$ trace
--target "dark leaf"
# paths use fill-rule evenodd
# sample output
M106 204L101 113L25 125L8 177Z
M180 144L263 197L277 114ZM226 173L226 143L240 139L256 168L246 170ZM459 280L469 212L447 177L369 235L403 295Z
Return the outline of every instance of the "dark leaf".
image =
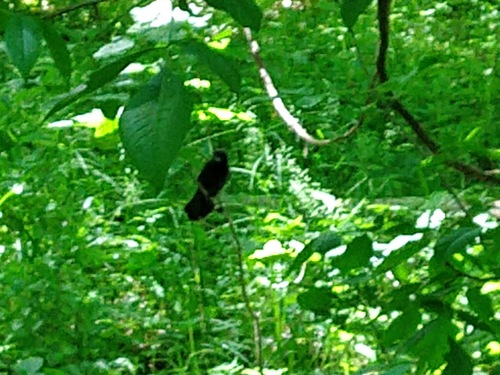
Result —
M322 315L328 314L333 302L332 300L334 295L329 288L317 288L313 287L305 292L298 295L297 300L298 304L304 309L312 311L315 313Z
M343 0L341 6L341 16L346 26L350 29L355 25L359 16L366 11L367 8L369 7L373 0Z
M13 15L13 14L5 9L1 9L0 7L0 32L4 32L5 30L5 28L9 20ZM1 4L0 6L1 8Z
M22 16L14 15L9 18L6 26L4 38L5 38L6 50L8 56L24 78L26 79L38 58L41 48L41 33L39 25L35 18L28 16Z
M98 69L91 73L87 83L88 90L94 91L95 90L102 87L116 78L120 73L124 69L130 64L136 61L141 57L154 49L150 48L133 53L129 55L124 56Z
M118 111L122 104L119 100L106 100L105 102L104 100L100 106L100 108L106 118L111 119L115 119L116 115L117 115Z
M372 241L370 239L367 235L365 235L356 238L348 244L345 253L334 259L334 266L338 267L344 273L352 269L367 266L373 253Z
M154 49L146 49L123 57L93 72L85 84L79 86L63 97L51 108L44 118L45 119L72 103L102 87L116 78L123 69L143 55L153 50Z
M207 3L217 9L225 11L242 26L250 28L255 31L259 31L262 18L262 13L260 9L253 0L207 0Z
M191 125L190 118L193 106L191 96L180 79L168 71L164 70L137 93L131 99L120 119L120 128L122 140L125 148L133 163L147 180L158 190L162 189L168 169L176 156Z
M241 84L241 77L236 65L233 60L223 55L216 50L209 47L204 44L192 41L185 45L187 52L196 56L201 63L205 64L217 75L222 79L233 92L239 92Z
M442 373L442 375L471 375L473 372L473 367L471 358L465 350L457 343L453 340L450 340L450 350L446 356L446 359L448 363L446 367Z
M318 237L311 241L298 255L295 259L286 275L290 275L294 271L300 268L303 263L308 260L313 253L317 252L323 255L330 250L340 246L342 242L341 239L336 232L330 231L323 233Z
M188 5L187 0L178 0L178 5L181 10L185 11L190 12L190 9Z
M392 270L401 263L407 261L409 258L422 249L426 245L419 242L411 242L407 244L401 248L390 253L387 257L376 269L376 273L379 274Z
M447 319L443 317L440 317L427 324L420 330L408 341L407 346L408 350L415 356L419 358L419 364L426 364L432 370L439 368L445 362L445 356L449 350L449 337L454 334L453 324Z
M57 68L63 77L67 80L69 80L71 76L71 64L70 55L66 43L61 36L54 27L53 25L47 22L40 21L40 26L45 40L48 48L51 54L55 64Z
M408 306L407 310L397 317L393 321L385 332L383 339L383 343L386 347L390 346L399 341L405 340L415 333L417 327L421 320L421 315L419 311L419 305L413 304Z
M474 241L474 239L480 235L482 229L475 227L468 227L464 228L460 228L445 236L440 238L436 243L434 250L434 259L440 263L444 263L449 260L451 256L455 253L460 253L466 250L467 245Z
M466 295L469 303L469 307L475 312L480 320L487 323L494 314L494 312L491 299L486 295L482 294L478 288L470 288Z

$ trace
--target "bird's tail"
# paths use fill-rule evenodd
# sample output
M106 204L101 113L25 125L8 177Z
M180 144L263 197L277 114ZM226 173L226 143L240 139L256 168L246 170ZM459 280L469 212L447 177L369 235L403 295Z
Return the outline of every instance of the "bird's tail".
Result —
M203 218L207 216L211 212L212 212L214 208L214 204L211 199L204 194L199 188L193 197L186 205L184 209L187 214L190 220L198 220Z

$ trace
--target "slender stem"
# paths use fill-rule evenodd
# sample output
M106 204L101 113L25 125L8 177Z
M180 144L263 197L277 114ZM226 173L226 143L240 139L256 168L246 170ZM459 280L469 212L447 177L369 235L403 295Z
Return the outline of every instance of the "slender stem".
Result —
M239 239L234 223L226 210L223 210L224 215L228 221L232 236L236 245L238 260L238 279L241 289L243 301L246 309L253 322L255 353L256 359L260 374L263 374L263 370L262 343L262 339L259 316L254 310L251 305L250 299L247 292L247 284L245 278L243 248Z

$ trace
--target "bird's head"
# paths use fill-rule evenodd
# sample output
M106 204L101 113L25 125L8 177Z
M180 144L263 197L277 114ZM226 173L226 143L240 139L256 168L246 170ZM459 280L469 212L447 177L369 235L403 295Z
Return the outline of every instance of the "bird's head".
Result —
M215 150L213 156L213 160L219 163L223 163L227 164L227 155L225 151L221 149L217 149L219 150Z

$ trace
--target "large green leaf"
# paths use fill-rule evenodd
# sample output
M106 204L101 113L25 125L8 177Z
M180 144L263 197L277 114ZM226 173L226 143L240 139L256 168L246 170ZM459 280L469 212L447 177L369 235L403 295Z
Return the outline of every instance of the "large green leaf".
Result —
M359 16L366 11L366 10L374 0L343 0L341 6L341 16L347 28L352 28L355 24Z
M6 26L4 38L5 38L6 50L8 56L24 78L26 79L38 58L41 50L41 31L38 22L34 17L14 15L9 18Z
M328 231L323 233L318 237L311 241L298 255L295 259L290 268L287 274L288 275L295 270L299 269L304 262L308 260L311 255L316 252L324 255L328 251L337 247L341 245L342 241L341 237L335 232L331 231Z
M70 55L65 41L54 27L53 25L47 22L40 21L40 25L43 36L57 68L65 79L69 80L71 76L71 64Z
M367 235L365 235L356 238L348 244L345 252L334 260L333 264L343 272L346 272L350 270L355 268L364 267L368 265L371 257L373 256L373 252L372 241Z
M191 96L184 86L183 81L169 71L164 70L133 96L120 119L120 130L124 146L133 163L147 180L158 190L163 187L168 169L178 152L187 133L191 126L190 117L193 107Z
M241 84L241 77L236 65L233 60L223 55L215 49L210 48L204 44L193 41L191 41L185 44L186 51L196 56L201 63L205 64L226 83L231 90L239 93Z
M248 27L255 31L259 31L262 18L262 13L260 9L253 0L206 0L208 4L218 9L225 11L241 25L245 27Z
M98 69L91 73L86 83L79 86L74 89L68 94L64 96L56 102L43 119L46 119L55 113L81 98L91 93L112 81L119 75L121 71L131 63L137 61L138 58L155 49L150 48L128 55L122 57Z

